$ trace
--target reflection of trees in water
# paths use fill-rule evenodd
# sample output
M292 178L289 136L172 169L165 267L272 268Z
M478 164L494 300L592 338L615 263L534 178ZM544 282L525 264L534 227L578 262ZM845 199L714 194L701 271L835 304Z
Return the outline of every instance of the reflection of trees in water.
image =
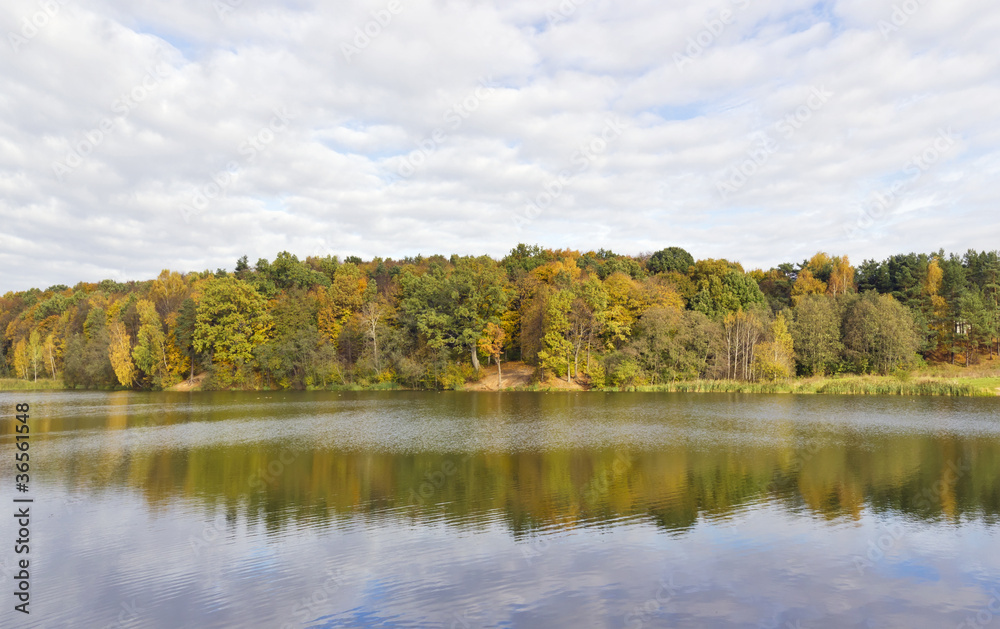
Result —
M847 437L793 447L719 448L713 450L670 447L654 451L584 450L474 454L347 452L328 450L296 450L291 444L241 445L110 454L104 447L98 456L49 461L43 479L86 491L126 486L138 490L159 507L178 497L193 498L211 509L225 507L275 530L300 520L334 523L341 518L370 515L424 521L436 519L472 528L502 519L516 536L545 527L599 526L621 517L645 518L670 531L683 531L703 517L724 518L751 502L770 499L792 510L805 510L826 518L857 518L864 508L900 512L923 519L995 518L1000 511L1000 444L989 438L961 438L938 435L895 435L861 441Z

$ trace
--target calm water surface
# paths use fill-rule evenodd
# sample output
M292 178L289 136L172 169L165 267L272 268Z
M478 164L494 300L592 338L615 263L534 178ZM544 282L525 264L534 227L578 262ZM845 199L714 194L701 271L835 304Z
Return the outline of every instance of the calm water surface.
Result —
M617 393L162 393L0 392L0 500L12 511L14 403L30 401L32 435L31 616L13 613L15 519L0 517L0 626L5 627L729 627L1000 627L1000 399Z

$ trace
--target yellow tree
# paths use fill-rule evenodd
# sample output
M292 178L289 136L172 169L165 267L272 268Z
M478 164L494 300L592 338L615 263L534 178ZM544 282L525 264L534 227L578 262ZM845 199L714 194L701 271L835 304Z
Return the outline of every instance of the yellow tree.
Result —
M151 378L155 384L160 385L169 371L169 366L167 358L167 344L160 317L153 302L145 299L140 299L135 306L139 314L140 324L136 344L132 352L133 363Z
M927 274L923 286L923 292L930 300L933 315L931 327L937 332L939 341L944 338L947 326L948 302L939 293L943 280L943 270L940 265L940 261L935 254L928 265Z
M617 272L608 276L604 282L607 300L602 322L607 345L609 349L627 341L632 333L632 327L641 313L643 305L640 292L635 281L623 273Z
M854 267L850 265L849 259L847 255L833 258L832 269L827 289L828 293L833 296L840 295L855 291L855 271Z
M815 277L813 273L808 267L800 271L791 291L793 303L797 304L804 296L811 294L824 294L827 288L826 284Z
M754 373L756 378L763 380L776 380L790 377L794 372L794 355L793 340L783 313L779 313L770 326L771 340L761 344L756 353Z
M381 299L375 299L365 303L361 308L360 319L363 324L367 337L372 341L373 351L373 356L377 373L381 373L381 369L378 350L378 336L379 324L385 317L389 308Z
M735 312L727 314L723 319L722 356L726 363L725 371L726 379L754 380L754 368L757 363L755 359L758 344L763 340L763 325L754 312L746 312L741 309Z
M183 380L188 373L193 361L180 349L180 340L178 336L178 325L179 317L178 313L169 313L166 318L167 327L166 350L168 369L168 373L176 379Z
M15 344L14 353L14 364L15 370L19 377L26 380L28 378L29 368L29 363L27 345L26 339L22 338Z
M57 351L54 337L54 333L50 333L44 341L42 349L46 366L50 374L50 377L55 378L56 370L55 360Z
M826 252L818 252L807 262L806 266L814 275L821 276L828 276L832 270L836 259L830 257Z
M356 313L360 311L365 302L364 298L368 288L368 281L359 267L352 263L344 263L339 266L336 271L330 287L316 296L319 306L317 317L318 327L325 340L332 344L336 343L343 325Z
M502 388L502 375L500 358L503 350L506 334L503 328L493 322L489 322L482 334L478 342L479 348L484 353L492 357L498 368L498 389Z
M160 274L158 278L152 282L150 295L159 307L159 312L168 313L177 310L188 293L188 287L179 273L164 269Z
M28 357L33 373L33 378L37 383L38 365L42 358L42 342L37 328L30 333L27 347Z
M109 357L115 374L119 382L126 387L130 387L135 380L136 370L132 357L132 343L124 324L116 319L109 328L111 336L111 342L109 346Z

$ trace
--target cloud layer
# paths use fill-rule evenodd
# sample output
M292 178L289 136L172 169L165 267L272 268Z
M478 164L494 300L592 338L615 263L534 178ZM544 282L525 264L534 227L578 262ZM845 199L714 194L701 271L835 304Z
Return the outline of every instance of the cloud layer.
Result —
M1000 247L994 179L1000 165L1000 59L993 42L1000 27L1000 10L987 2L742 0L676 3L588 0L479 2L420 0L327 3L224 0L160 3L145 1L10 0L0 16L0 291L58 283L151 278L162 269L232 268L238 256L272 257L278 252L399 257L421 253L504 253L518 242L634 253L680 244L699 257L729 257L752 267L800 260L821 249L860 260L911 251Z

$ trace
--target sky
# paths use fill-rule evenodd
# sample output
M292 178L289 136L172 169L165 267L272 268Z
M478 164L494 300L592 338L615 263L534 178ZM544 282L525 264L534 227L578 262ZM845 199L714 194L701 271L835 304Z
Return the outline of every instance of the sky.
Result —
M349 3L253 0L92 0L4 0L0 16L0 292L84 281L150 279L166 268L181 271L232 269L240 256L273 259L277 253L398 258L420 254L487 254L500 258L518 243L634 254L680 245L700 259L724 257L754 269L801 261L820 250L859 262L909 252L992 250L1000 246L996 179L1000 165L1000 74L1000 6L982 0L871 0L545 1L380 0Z

